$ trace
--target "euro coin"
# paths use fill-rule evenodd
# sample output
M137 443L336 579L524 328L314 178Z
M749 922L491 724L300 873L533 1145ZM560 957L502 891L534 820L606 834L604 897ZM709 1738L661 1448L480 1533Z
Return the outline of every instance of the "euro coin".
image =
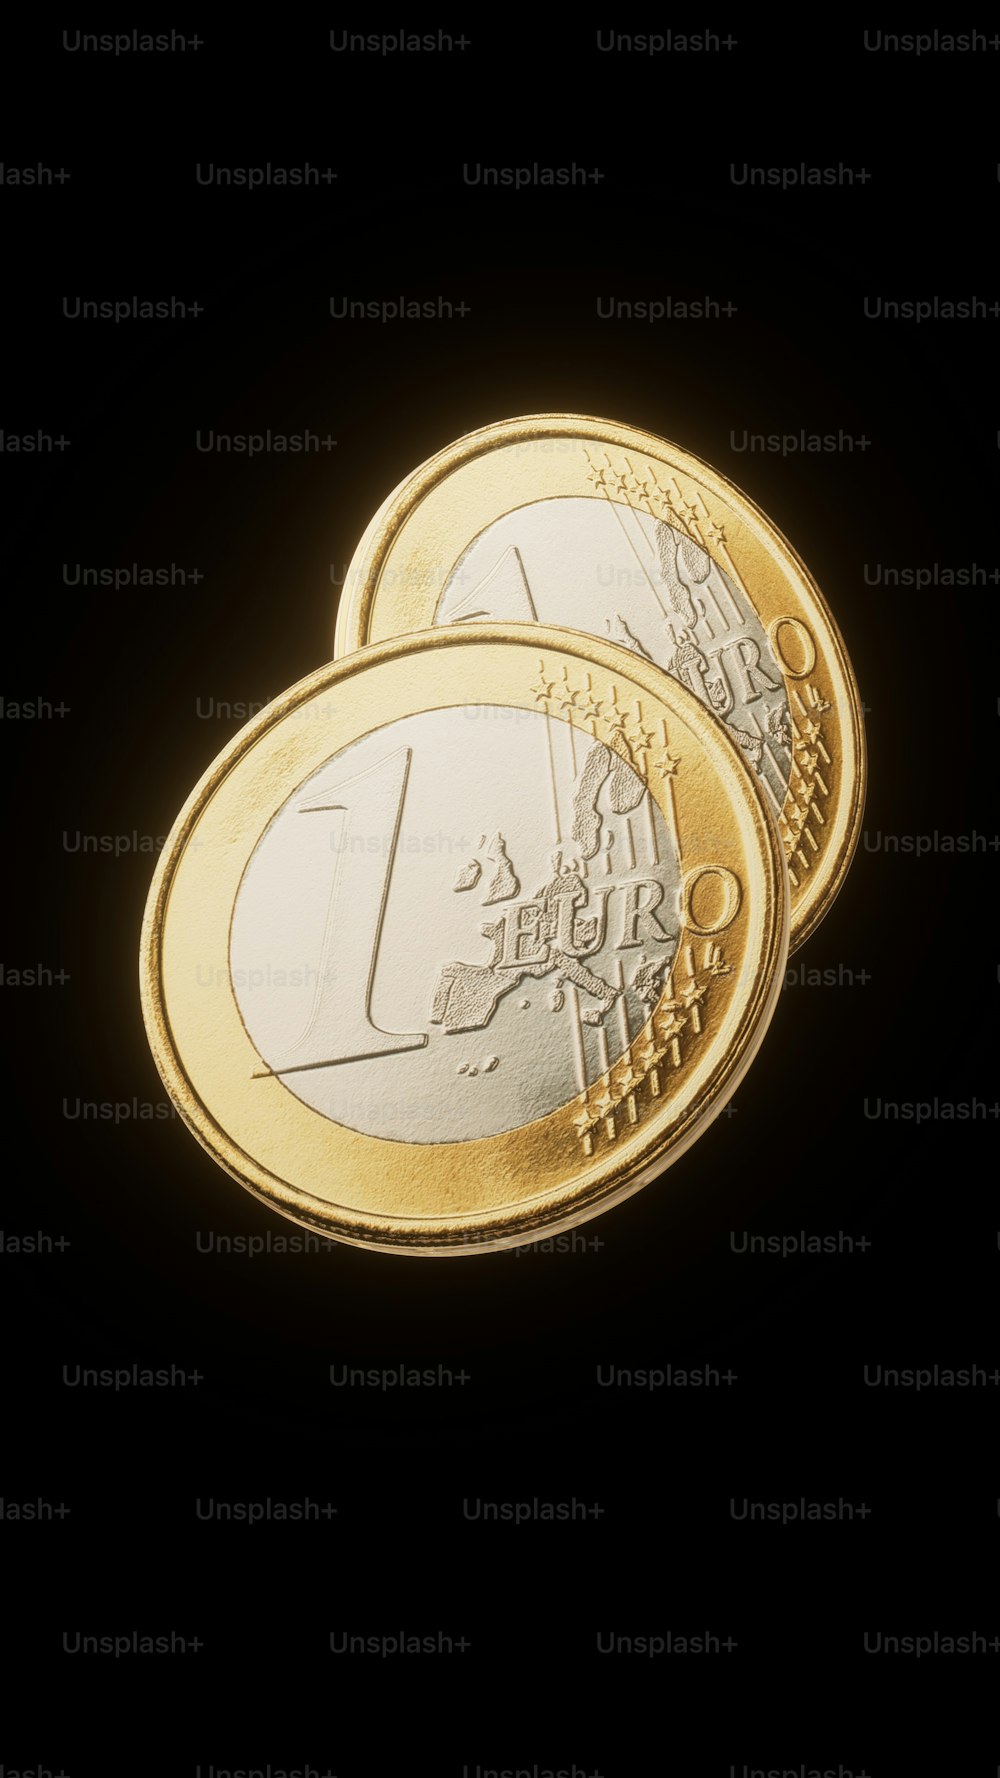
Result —
M775 812L789 874L792 917L790 949L800 946L827 912L846 876L859 834L864 801L865 751L860 695L843 641L819 589L790 544L753 503L721 474L671 443L605 420L566 415L542 415L500 422L456 441L416 470L382 503L347 570L338 613L336 654L413 630L483 621L541 621L608 638L669 672L725 723Z
M648 1182L692 1142L726 1103L760 1043L779 992L787 949L787 886L775 829L753 773L694 694L633 654L590 637L516 624L450 627L381 644L324 667L268 706L227 747L194 790L167 840L150 890L141 943L141 993L148 1036L163 1080L189 1128L233 1178L287 1217L337 1240L408 1254L453 1255L517 1245L592 1217Z

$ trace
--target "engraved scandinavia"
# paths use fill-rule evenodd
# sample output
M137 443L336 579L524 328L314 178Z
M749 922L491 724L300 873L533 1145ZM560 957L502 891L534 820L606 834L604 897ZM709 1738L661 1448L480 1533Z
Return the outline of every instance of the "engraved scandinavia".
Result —
M664 1071L681 1067L684 1043L697 1039L707 987L727 969L713 940L680 956L683 879L666 721L646 722L642 701L611 682L598 694L588 672L576 679L541 658L531 691L536 711L477 706L421 713L375 731L336 755L294 793L266 830L245 872L234 910L230 950L233 989L247 1029L265 1064L253 1078L276 1077L313 1109L358 1131L405 1141L457 1141L494 1135L575 1101L574 1131L586 1154L637 1121L660 1092ZM261 995L258 988L281 954L283 928L315 962L300 993ZM652 773L671 786L669 823L646 788ZM725 903L731 919L742 890L730 872ZM442 786L447 786L448 827L441 826ZM385 1060L398 1057L387 1091ZM598 715L610 740L596 737Z

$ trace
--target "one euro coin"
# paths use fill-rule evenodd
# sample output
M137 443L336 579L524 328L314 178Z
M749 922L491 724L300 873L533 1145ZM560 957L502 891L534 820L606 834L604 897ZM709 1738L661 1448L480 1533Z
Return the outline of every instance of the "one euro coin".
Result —
M588 636L514 624L453 626L375 645L316 671L266 708L226 748L193 791L166 841L149 894L141 942L141 995L148 1036L163 1079L187 1126L223 1168L276 1211L334 1239L408 1255L458 1255L518 1245L594 1217L662 1173L723 1109L762 1040L782 982L788 930L787 873L758 777L695 694L635 654Z

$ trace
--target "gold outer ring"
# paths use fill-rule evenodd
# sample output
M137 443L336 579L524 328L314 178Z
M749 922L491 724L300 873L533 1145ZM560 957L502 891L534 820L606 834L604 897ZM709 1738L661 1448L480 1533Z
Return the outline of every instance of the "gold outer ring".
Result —
M723 475L671 442L609 421L577 415L537 415L496 422L455 441L415 470L387 497L367 528L349 565L338 609L334 654L433 625L442 586L468 546L487 526L518 506L561 495L605 498L650 512L689 533L745 592L763 624L784 676L795 741L793 771L778 823L791 882L791 952L801 946L828 912L846 877L861 831L866 783L866 752L860 695L844 642L819 588L795 550L753 501Z
M504 1248L572 1227L641 1188L692 1143L730 1098L759 1045L780 992L787 950L788 892L775 827L752 774L715 720L691 693L617 645L537 625L471 625L396 639L326 666L287 691L241 731L207 771L179 814L156 868L143 921L140 961L141 1000L148 1037L163 1081L193 1135L240 1184L293 1221L337 1240L399 1253L442 1255ZM311 1110L275 1077L259 1079L261 1061L240 1016L228 966L232 908L247 862L277 810L310 774L359 736L420 711L475 703L544 710L620 751L612 716L628 706L642 728L663 738L663 752L632 753L631 760L682 841L686 915L672 975L642 1032L603 1079L553 1113L498 1136L448 1143L407 1143L358 1133Z

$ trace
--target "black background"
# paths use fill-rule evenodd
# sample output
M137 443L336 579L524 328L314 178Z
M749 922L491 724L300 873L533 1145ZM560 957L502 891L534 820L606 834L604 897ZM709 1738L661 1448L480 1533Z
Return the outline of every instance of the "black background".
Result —
M997 1366L995 1163L995 850L888 854L878 835L995 836L996 580L960 589L873 585L874 564L995 570L995 317L914 323L864 317L864 299L996 299L995 54L866 53L859 27L734 27L735 48L704 54L602 54L591 30L522 16L467 26L471 48L442 54L332 54L325 26L207 24L188 54L72 54L41 24L7 40L4 162L67 169L63 185L0 188L6 369L0 426L71 439L64 452L0 457L7 626L2 695L68 705L63 717L4 721L6 964L67 970L63 986L3 989L7 1237L43 1230L71 1245L36 1257L3 1252L3 1499L65 1501L70 1516L35 1525L0 1519L5 1679L0 1765L92 1774L273 1766L339 1773L550 1767L607 1775L812 1767L887 1775L996 1768L995 1653L922 1659L865 1654L864 1633L997 1635L996 1385L920 1391L866 1387L864 1366ZM741 484L791 539L828 594L865 697L870 773L864 836L845 890L794 966L841 974L840 986L789 985L736 1104L662 1181L586 1228L569 1250L415 1262L354 1251L255 1258L198 1251L208 1236L293 1232L224 1176L175 1119L86 1121L65 1113L79 1102L166 1102L141 1028L135 955L153 854L83 854L76 834L164 836L190 787L239 725L198 715L209 699L263 702L330 658L338 582L369 516L408 469L464 431L514 413L596 413L673 438ZM195 433L267 429L335 436L332 452L247 459L198 452ZM394 1393L330 1388L329 1365L464 1367L466 1385ZM334 168L335 184L251 192L197 184L195 166L267 163ZM329 1633L464 1633L467 1653L391 1659L332 1655ZM196 1500L331 1500L334 1518L254 1527L199 1521ZM205 313L173 323L68 320L63 298L197 298ZM67 1388L62 1367L136 1364L200 1371L197 1387L124 1391ZM198 1635L197 1654L111 1660L63 1651L75 1632ZM789 1260L733 1253L729 1233L863 1235L867 1252ZM197 567L204 579L167 589L67 587L62 564L126 565ZM737 1380L701 1390L599 1388L597 1366L710 1365ZM866 1519L785 1526L734 1521L731 1500L867 1502ZM732 1653L650 1658L599 1655L595 1636L667 1633L732 1636ZM463 1501L596 1501L602 1515L561 1525L472 1523ZM468 184L464 168L534 164L601 170L599 183L509 191ZM334 321L330 298L466 302L464 320ZM742 165L865 167L868 182L783 191L734 184ZM729 320L601 321L597 300L663 300L733 302ZM743 432L867 438L868 447L817 454L739 453ZM986 1108L970 1122L872 1120L865 1105L935 1099Z

